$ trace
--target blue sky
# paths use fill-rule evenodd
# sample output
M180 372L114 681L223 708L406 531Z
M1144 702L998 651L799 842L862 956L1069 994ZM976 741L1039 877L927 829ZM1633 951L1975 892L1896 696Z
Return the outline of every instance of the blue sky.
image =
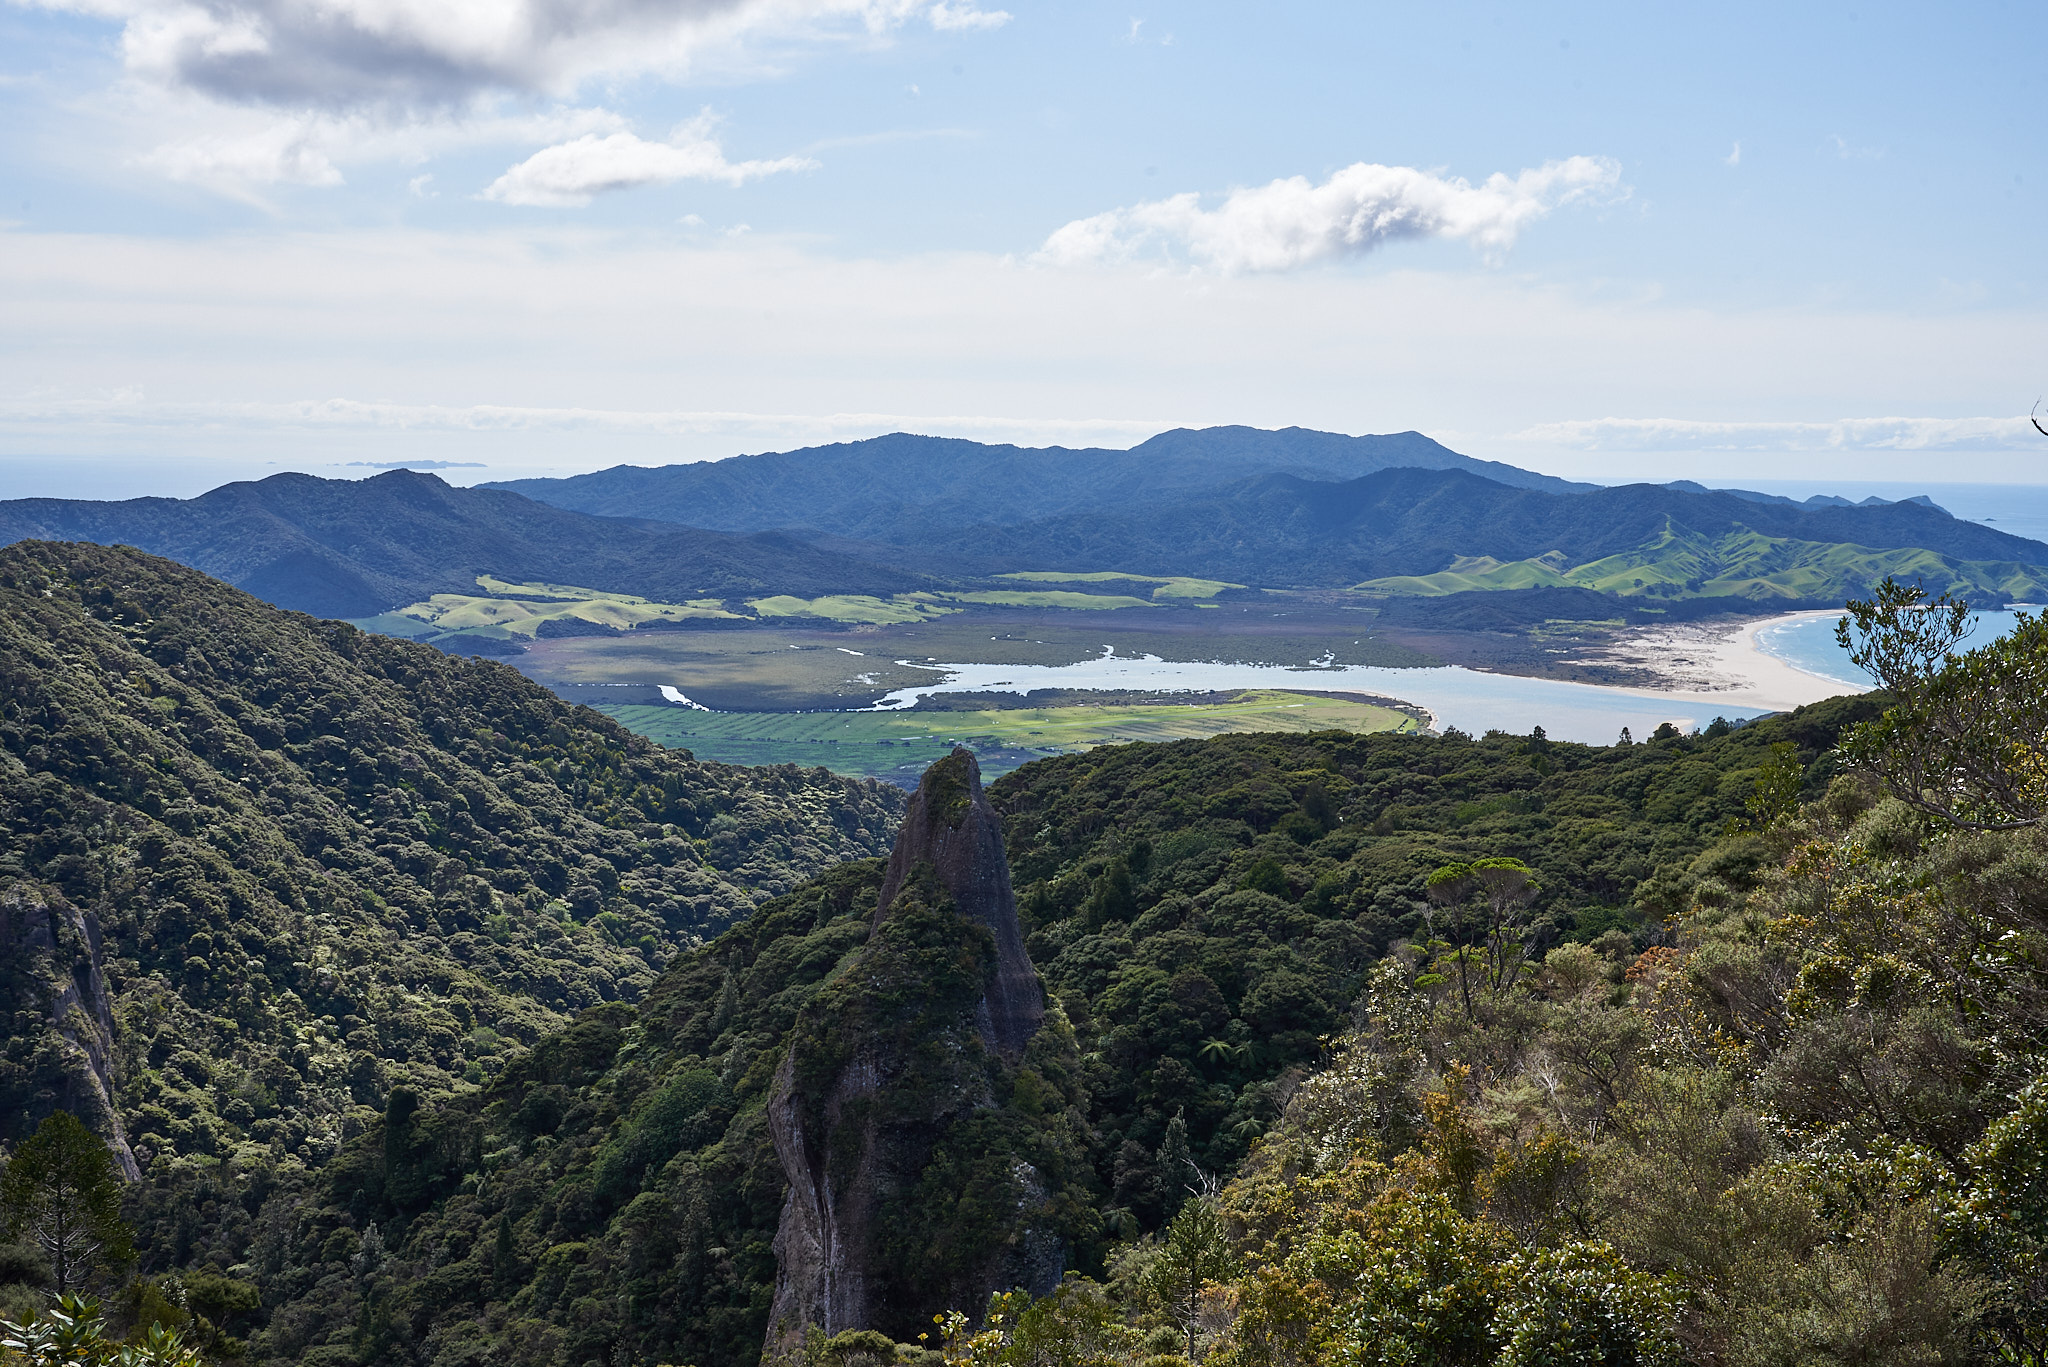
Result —
M362 474L357 462L447 460L456 480L725 455L908 428L1001 440L1125 446L1165 426L1238 422L1363 432L1420 429L1470 453L1587 478L2042 480L2048 447L2022 416L2048 391L2047 11L2040 6L1037 5L1018 0L264 0L77 0L0 8L0 493L178 493L281 468Z

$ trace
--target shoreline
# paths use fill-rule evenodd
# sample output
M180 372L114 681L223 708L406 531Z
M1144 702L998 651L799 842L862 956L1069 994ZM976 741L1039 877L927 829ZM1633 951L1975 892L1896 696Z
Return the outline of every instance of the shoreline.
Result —
M1830 698L1868 691L1867 687L1812 673L1766 651L1756 639L1764 629L1788 622L1840 615L1832 610L1807 610L1753 619L1737 624L1651 626L1620 633L1599 653L1604 662L1625 663L1654 676L1642 689L1694 705L1722 704L1773 711L1787 711Z

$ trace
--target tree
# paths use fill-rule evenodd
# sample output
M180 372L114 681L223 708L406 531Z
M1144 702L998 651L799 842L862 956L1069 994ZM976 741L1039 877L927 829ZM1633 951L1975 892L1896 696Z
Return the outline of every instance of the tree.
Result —
M1771 750L1771 756L1759 770L1746 809L1758 828L1766 829L1796 814L1805 772L1797 757L1797 746L1790 742L1775 742Z
M1476 1019L1473 995L1475 969L1480 984L1497 1000L1513 989L1526 962L1525 913L1540 889L1530 868L1519 859L1496 857L1442 866L1427 877L1425 887L1430 901L1451 911L1448 927L1458 944L1452 959L1457 970L1461 999L1468 1019ZM1483 905L1483 922L1475 933L1470 921L1470 903L1476 899Z
M1207 1192L1189 1199L1163 1233L1158 1254L1149 1272L1150 1288L1181 1328L1186 1338L1188 1357L1193 1357L1203 1291L1211 1284L1230 1280L1238 1269L1215 1197Z
M66 1112L54 1111L18 1149L0 1182L0 1204L11 1238L31 1237L50 1261L59 1297L81 1289L98 1263L122 1264L132 1260L131 1235L120 1214L121 1185L111 1151L88 1128Z
M1923 590L1886 579L1870 602L1852 601L1837 626L1837 640L1890 696L1891 704L1879 718L1854 727L1841 746L1845 760L1879 775L1896 798L1955 825L1978 830L2007 830L2039 825L2048 814L2048 618L2020 612L2010 635L1979 648L1958 653L1976 625L1968 604L1945 595L1930 602Z

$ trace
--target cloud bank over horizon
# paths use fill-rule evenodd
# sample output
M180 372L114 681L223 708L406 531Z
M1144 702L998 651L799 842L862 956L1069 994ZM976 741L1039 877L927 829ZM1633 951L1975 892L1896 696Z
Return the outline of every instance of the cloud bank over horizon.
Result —
M1511 249L1522 230L1562 205L1624 197L1619 163L1610 158L1581 155L1523 170L1513 178L1497 172L1478 185L1412 168L1359 162L1339 170L1319 185L1300 175L1230 192L1218 208L1204 209L1199 194L1189 192L1072 221L1048 236L1038 259L1060 266L1127 261L1152 250L1172 258L1177 248L1191 264L1224 273L1285 272L1367 253L1386 243L1404 239L1437 238L1467 241L1491 260Z
M1712 421L1676 418L1606 418L1570 420L1537 425L1512 434L1512 440L1590 451L1624 451L1793 453L1966 450L2039 451L2042 440L2026 415L2008 417L1926 417L1878 416L1816 421Z

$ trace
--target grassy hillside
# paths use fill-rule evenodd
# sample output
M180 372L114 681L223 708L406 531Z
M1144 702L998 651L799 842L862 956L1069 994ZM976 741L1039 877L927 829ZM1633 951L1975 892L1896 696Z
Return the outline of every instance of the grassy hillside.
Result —
M1402 595L1439 596L1470 591L1573 587L1622 596L1740 598L1761 607L1776 601L1837 603L1862 594L1886 577L1946 588L1969 598L2030 601L2048 594L2048 565L1959 560L1925 549L1885 550L1768 536L1743 528L1712 539L1668 521L1658 534L1638 547L1574 566L1561 551L1505 564L1489 556L1459 558L1447 569L1431 575L1382 577L1358 584L1359 589Z
M2035 585L2048 575L2048 546L1953 518L1936 508L1913 502L1849 507L1760 503L1731 494L1638 485L1567 494L1512 488L1457 470L1391 469L1339 484L1263 476L1211 495L1182 499L1158 498L1019 525L939 527L924 544L1008 561L1013 571L1055 564L1081 569L1123 569L1277 587L1348 585L1401 579L1404 591L1430 592L1568 584L1675 595L1748 592L1768 598L1861 592L1888 567L1924 573L1933 592L1950 585L1977 599L2003 601L2010 584ZM1572 578L1573 568L1605 562Z
M283 1174L327 1161L401 1083L429 1096L485 1083L513 1056L590 1006L639 998L673 957L833 863L884 850L903 800L896 790L811 771L729 769L652 745L591 710L569 706L507 668L280 612L194 572L129 550L27 542L0 551L0 873L5 1008L17 1023L0 1055L0 1140L17 1141L67 1090L108 1089L159 1195L225 1164ZM75 967L110 994L112 1053L97 1079L50 1014L49 982L29 971L35 924L55 924L64 982ZM158 1257L215 1257L195 1233Z
M1106 1234L1156 1230L1179 1200L1181 1155L1227 1174L1278 1116L1327 1035L1342 1028L1389 945L1421 929L1426 875L1449 859L1509 854L1536 866L1543 934L1589 944L1600 961L1629 961L1688 894L1684 871L1740 813L1779 742L1809 763L1866 704L1843 701L1721 735L1600 749L1523 739L1263 735L1108 748L1031 765L994 784L1034 960L1081 1044L1093 1198ZM766 1140L765 1099L789 1025L868 934L880 868L855 862L778 901L669 969L635 1009L608 1005L522 1058L482 1092L389 1117L352 1143L330 1179L239 1206L222 1256L264 1285L268 1326L253 1339L252 1361L344 1365L402 1358L567 1365L600 1359L748 1367L759 1352L774 1269L770 1246L781 1205L780 1169ZM1106 1242L1071 1249L1080 1268L1102 1273ZM1738 844L1722 872L1753 868L1762 851Z

